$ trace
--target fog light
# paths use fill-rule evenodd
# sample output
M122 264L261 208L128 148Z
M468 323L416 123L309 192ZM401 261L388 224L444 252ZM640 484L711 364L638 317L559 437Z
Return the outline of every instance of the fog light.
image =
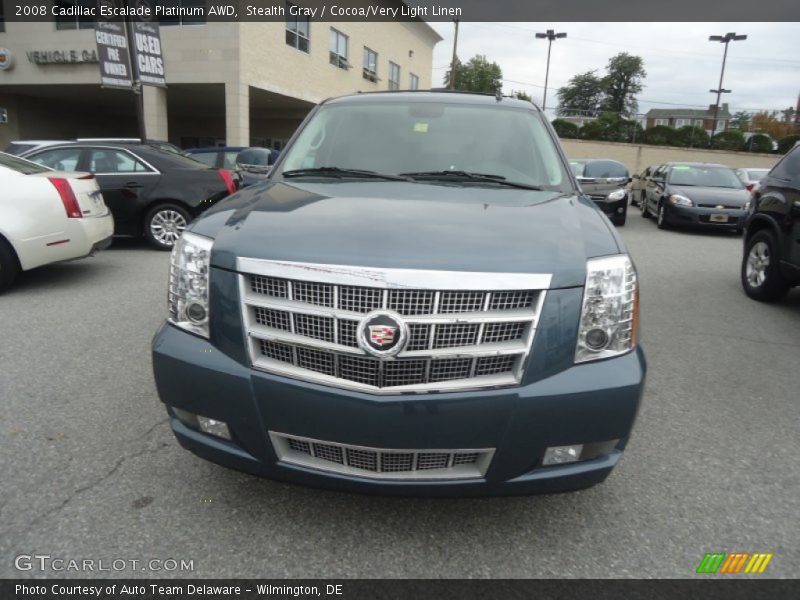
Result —
M598 351L606 347L609 341L609 336L603 329L595 328L586 333L585 341L587 346L592 350Z
M231 439L229 428L225 422L198 415L197 418L199 424L200 430L211 435L229 440Z
M206 311L204 306L198 303L192 303L187 306L186 311L186 315L191 322L198 323L202 323L206 318Z
M543 466L570 463L580 460L583 447L582 443L579 445L575 445L552 447L547 448L543 460Z

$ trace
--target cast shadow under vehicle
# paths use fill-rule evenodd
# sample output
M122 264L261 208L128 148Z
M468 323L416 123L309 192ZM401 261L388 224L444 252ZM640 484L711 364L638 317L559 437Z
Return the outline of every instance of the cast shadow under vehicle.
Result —
M80 260L55 263L19 273L10 287L2 295L6 297L28 292L50 291L67 286L71 288L78 286L102 285L102 282L106 280L106 273L110 266L94 261L92 256Z

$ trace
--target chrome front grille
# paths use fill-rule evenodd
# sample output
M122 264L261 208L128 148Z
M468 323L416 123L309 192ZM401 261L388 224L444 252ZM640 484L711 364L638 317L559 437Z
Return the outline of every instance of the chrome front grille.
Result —
M238 263L243 313L253 368L323 384L382 394L456 390L518 385L535 333L550 275L412 271L280 262L241 258ZM359 344L360 321L377 309L401 314L407 337L404 348L393 358L379 358L367 353Z
M348 445L289 435L270 431L269 436L280 461L325 471L384 479L466 479L484 477L494 453L494 449L465 449L461 450L443 449L424 450L412 449L387 449Z

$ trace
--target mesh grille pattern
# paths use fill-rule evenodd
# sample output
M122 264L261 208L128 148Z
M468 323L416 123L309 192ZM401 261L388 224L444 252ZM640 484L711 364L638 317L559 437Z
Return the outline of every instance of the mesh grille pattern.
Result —
M333 285L312 282L300 281L294 281L292 287L292 296L295 301L321 306L329 307L333 306Z
M396 474L400 477L405 475L412 477L415 472L440 470L443 472L428 476L448 477L447 470L452 472L451 478L480 476L486 471L493 450L383 450L379 448L366 448L299 438L277 434L282 439L290 452L282 456L282 460L296 461L297 454L304 455L301 460L324 463L320 467L336 470L335 464L365 472L365 477L370 473Z
M269 358L283 362L293 363L292 346L286 344L264 340L260 340L261 351L263 355Z
M516 291L500 291L492 293L489 305L489 310L514 310L533 307L534 292L530 290L518 290Z
M439 312L444 313L478 312L482 310L485 296L485 292L473 291L450 291L446 292L442 292L440 301Z
M288 298L288 283L286 279L267 277L256 275L252 275L250 278L251 290L255 293L280 298Z
M299 347L296 349L297 355L297 366L320 373L333 376L334 374L334 362L333 353Z
M447 466L451 455L448 453L420 453L418 456L417 468L420 470L446 468Z
M389 295L388 308L402 315L409 315L432 314L434 305L435 292L428 290L390 290Z
M429 338L430 326L425 324L411 324L409 327L409 339L406 348L411 351L416 350L423 350L429 348Z
M475 375L478 376L495 374L512 370L516 356L512 355L507 355L503 356L496 356L479 358L476 365Z
M329 317L323 317L298 313L294 313L295 327L296 334L329 342L333 342L333 319Z
M378 309L382 307L383 290L376 288L357 287L349 286L344 286L339 288L339 308L349 311L363 313L369 312Z
M434 360L431 363L430 376L429 380L432 382L439 382L467 378L469 375L473 359L469 358L452 359Z
M286 331L290 331L290 312L260 307L255 307L254 311L256 323L272 328Z
M491 323L486 325L481 342L486 343L502 342L521 339L524 333L526 322L508 322L506 323Z
M434 348L440 348L475 345L477 341L478 324L471 324L458 323L454 324L441 324L436 327L434 342Z
M357 333L358 321L343 320L339 320L338 325L339 329L338 334L338 342L343 345L353 347L358 347L357 336L356 338Z
M368 386L372 391L406 387L411 391L469 388L473 378L483 376L474 387L510 385L520 380L522 366L534 334L536 311L545 293L537 290L467 290L381 287L380 280L359 278L368 285L339 285L329 278L325 282L281 277L282 270L267 275L243 274L241 281L244 289L245 319L248 325L254 367L289 376L336 385L330 378L341 381L344 387ZM404 346L392 357L378 358L360 347L361 326L365 315L379 310L392 311L402 315L407 336ZM503 321L503 311L518 311L509 315L514 321ZM480 277L475 277L476 288L480 283Z
M419 384L424 383L427 360L399 360L384 363L383 383L382 387L388 387Z

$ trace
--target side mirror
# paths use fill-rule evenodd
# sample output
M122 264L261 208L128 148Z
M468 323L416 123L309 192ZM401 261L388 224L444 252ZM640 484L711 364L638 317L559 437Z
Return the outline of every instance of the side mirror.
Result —
M634 178L638 179L639 178L637 174L636 176L628 178L628 183L632 183L632 182Z

